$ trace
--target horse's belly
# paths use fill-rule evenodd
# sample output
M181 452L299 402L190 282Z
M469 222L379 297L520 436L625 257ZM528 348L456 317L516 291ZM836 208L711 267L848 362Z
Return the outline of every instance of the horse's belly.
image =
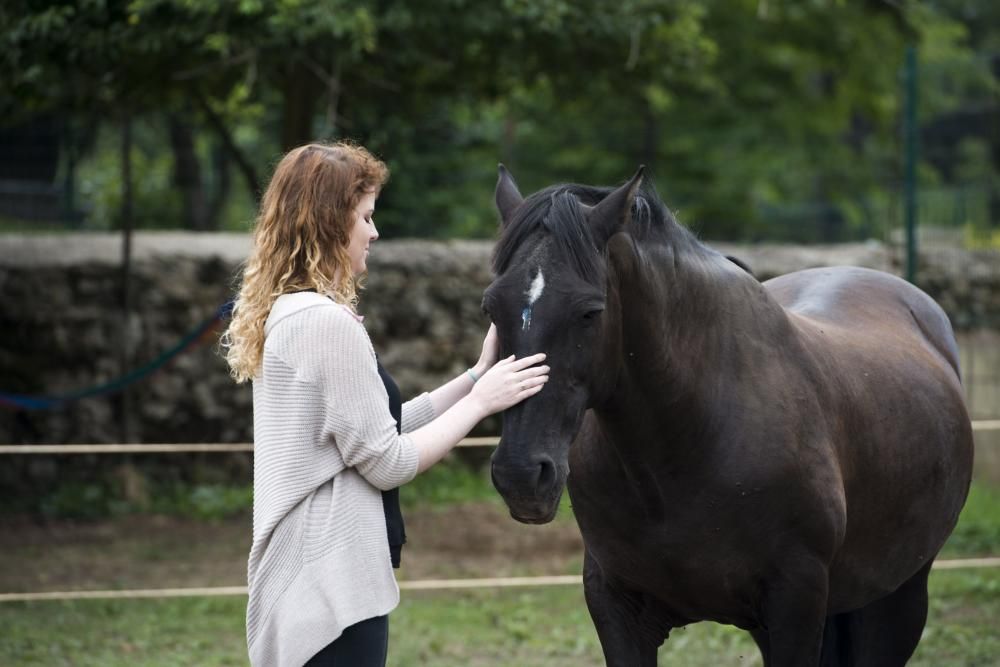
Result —
M588 513L573 502L587 551L599 565L604 576L632 591L643 593L656 599L658 611L676 625L708 620L747 628L756 627L754 607L754 588L758 579L746 558L730 556L742 553L731 545L720 543L721 534L681 540L664 531L663 526L638 524L623 518L615 521L613 512L600 513L594 522L588 521ZM631 526L627 533L618 531L623 524Z
M906 406L907 398L883 396L883 414L893 418L870 422L867 428L838 444L847 510L845 535L830 567L830 604L839 611L860 606L895 589L936 556L953 529L966 498L971 478L972 448L971 429L963 408L959 405L950 410L943 410L941 403L912 406L908 417L902 418L891 413Z
M829 605L832 614L858 608L895 590L935 557L952 531L966 496L965 490L941 485L927 484L907 502L902 494L890 494L881 501L863 502L847 500L852 509L847 524L847 534L830 567Z

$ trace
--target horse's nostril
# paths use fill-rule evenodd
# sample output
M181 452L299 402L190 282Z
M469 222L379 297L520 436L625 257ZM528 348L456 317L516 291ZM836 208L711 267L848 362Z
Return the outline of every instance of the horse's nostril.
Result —
M540 468L537 483L537 489L540 491L546 491L554 484L556 476L555 466L551 459L545 457L539 463Z
M503 495L510 493L533 496L540 494L547 494L555 485L557 481L557 471L555 463L548 455L534 456L520 466L510 466L498 465L495 460L490 467L491 480L496 489Z

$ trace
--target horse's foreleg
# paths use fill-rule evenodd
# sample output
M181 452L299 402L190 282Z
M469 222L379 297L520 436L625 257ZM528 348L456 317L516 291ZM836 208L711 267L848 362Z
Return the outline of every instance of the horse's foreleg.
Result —
M589 553L585 552L583 577L586 602L599 637L607 667L655 667L657 660L657 649L669 633L669 627L657 621L654 612L650 610L642 594L625 590L609 582Z
M760 628L749 631L759 649L765 666L770 665L770 643L769 636L766 630Z
M762 625L767 631L765 664L769 667L792 667L813 666L818 664L822 645L826 613L828 589L828 571L826 565L811 555L785 559L782 567L764 582L764 592L762 613Z

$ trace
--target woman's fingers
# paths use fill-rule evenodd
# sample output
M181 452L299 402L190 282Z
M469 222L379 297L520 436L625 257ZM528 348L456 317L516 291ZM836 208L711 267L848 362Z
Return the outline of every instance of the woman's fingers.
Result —
M499 344L495 324L491 324L483 342L482 350L479 364L486 369L490 368L497 362L499 354Z
M539 392L548 380L549 366L540 364L547 357L543 352L518 359L512 355L498 361L475 386L473 390L484 400L489 414L508 408Z
M520 382L520 386L524 389L532 388L543 385L548 381L548 374L544 375L535 376L524 379Z
M515 359L515 355L510 355L509 357L502 359L499 360L496 365L508 365L512 363Z
M517 390L516 399L519 401L540 391L544 385L548 380L547 369L543 372L538 374L528 375L521 375L515 382L516 392Z
M522 370L539 363L545 359L546 357L545 353L539 353L532 355L515 360L512 365L515 370Z
M517 402L538 393L543 388L545 383L547 380L547 375L539 378L532 378L530 383L526 382L523 387L516 396Z

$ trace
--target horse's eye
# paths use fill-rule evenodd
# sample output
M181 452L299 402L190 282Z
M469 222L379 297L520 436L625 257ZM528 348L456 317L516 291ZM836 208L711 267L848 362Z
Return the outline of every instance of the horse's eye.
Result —
M599 309L597 310L593 310L585 312L582 319L589 320L593 320L604 311Z

